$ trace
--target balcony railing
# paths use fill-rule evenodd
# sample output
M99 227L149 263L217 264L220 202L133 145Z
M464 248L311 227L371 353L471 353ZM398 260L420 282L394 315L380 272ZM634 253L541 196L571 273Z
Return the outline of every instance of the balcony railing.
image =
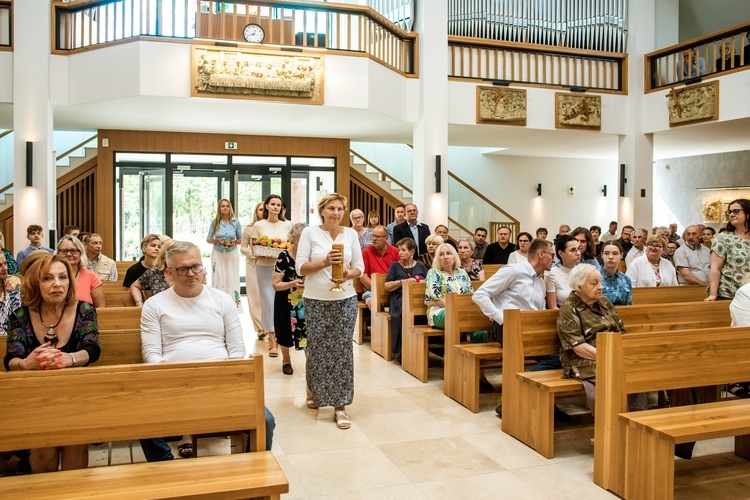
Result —
M263 0L257 1L239 0L225 1L203 0L92 0L65 2L57 0L53 2L55 14L55 49L62 52L81 50L142 36L149 36L207 40L233 43L244 42L242 31L247 24L258 23L265 29L265 45L324 49L365 55L405 75L415 75L417 66L416 34L403 31L374 10L364 6L297 1Z
M556 87L576 87L605 92L627 93L627 54L561 48L544 45L536 45L471 38L449 36L449 77Z
M13 17L13 9L12 0L0 0L0 50L12 50L12 43L13 39L12 35Z
M750 23L746 23L650 53L645 56L645 66L647 70L645 85L645 92L657 90L709 75L720 74L750 68Z

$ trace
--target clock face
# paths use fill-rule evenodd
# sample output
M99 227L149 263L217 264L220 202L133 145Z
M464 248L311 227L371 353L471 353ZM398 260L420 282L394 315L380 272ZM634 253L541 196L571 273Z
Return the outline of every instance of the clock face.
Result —
M243 34L244 38L247 42L254 43L259 43L263 42L265 35L263 28L259 24L251 23L244 27Z

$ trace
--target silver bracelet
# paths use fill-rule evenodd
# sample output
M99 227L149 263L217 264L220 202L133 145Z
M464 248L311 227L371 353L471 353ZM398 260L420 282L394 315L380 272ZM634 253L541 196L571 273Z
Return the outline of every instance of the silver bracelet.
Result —
M72 367L75 367L76 365L76 360L73 354L71 353L69 353L70 356L72 360Z

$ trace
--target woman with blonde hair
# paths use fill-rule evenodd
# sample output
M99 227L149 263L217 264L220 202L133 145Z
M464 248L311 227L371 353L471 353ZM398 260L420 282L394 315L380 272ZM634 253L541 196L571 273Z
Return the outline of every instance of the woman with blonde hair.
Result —
M226 199L220 199L218 205L217 213L209 228L206 241L213 245L211 256L212 285L218 289L223 291L232 297L238 307L240 303L239 260L236 252L237 246L241 241L242 233L242 228L233 211L230 201Z
M162 246L162 241L159 235L151 233L145 236L141 242L141 250L143 254L142 259L128 269L123 282L123 287L128 288L149 269L156 264L160 250Z
M357 233L361 250L372 244L372 232L370 228L365 226L365 216L362 210L358 209L353 209L350 213L351 228Z
M374 210L368 212L367 216L367 220L368 222L367 227L372 231L376 226L380 225L380 217L378 212Z
M425 240L426 251L418 257L425 266L429 269L433 267L433 262L435 255L436 250L438 246L444 243L444 239L440 236L436 234L430 234Z
M425 302L428 307L427 312L428 325L438 328L444 328L445 320L445 296L449 293L470 294L474 292L468 273L463 269L457 252L451 245L444 243L437 247L432 267L428 272L425 281Z
M249 312L259 340L264 339L266 335L262 321L262 309L258 286L256 269L257 261L252 248L252 229L255 223L263 219L264 205L262 201L256 204L253 214L253 221L247 224L243 230L240 251L246 258L246 293Z
M143 293L146 290L151 291L152 296L167 289L172 286L171 277L168 279L164 272L166 265L166 252L173 242L171 239L166 239L163 243L159 252L155 265L149 269L131 285L130 289L131 295L136 303L136 306L141 307L145 299Z
M6 249L5 244L4 236L2 232L0 232L0 248L5 256L8 270L8 274L13 275L19 274L19 265L17 261L13 257L11 253Z
M73 235L62 236L58 243L56 254L66 260L70 265L72 269L76 294L79 300L87 302L91 304L96 308L105 307L105 294L102 286L102 282L96 273L87 269L88 259L85 249L81 241Z
M638 257L631 262L627 269L626 274L631 280L634 287L678 286L676 271L674 267L668 259L661 258L666 247L667 239L663 238L660 234L650 235L646 241L646 254Z

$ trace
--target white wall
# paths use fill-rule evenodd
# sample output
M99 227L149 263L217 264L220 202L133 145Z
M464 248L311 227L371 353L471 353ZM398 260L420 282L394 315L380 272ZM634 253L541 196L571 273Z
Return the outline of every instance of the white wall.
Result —
M0 72L0 103L13 103L13 52L0 51L0 68L3 68Z
M551 236L555 235L559 225L564 223L574 226L607 225L610 220L617 218L617 162L611 160L565 159L495 155L483 155L479 148L449 147L449 169L462 179L511 215L520 221L522 230L533 233L538 226L548 227ZM536 196L537 183L542 183L543 196ZM608 187L608 196L604 197L601 191L605 183ZM575 194L570 196L567 189L574 186Z

